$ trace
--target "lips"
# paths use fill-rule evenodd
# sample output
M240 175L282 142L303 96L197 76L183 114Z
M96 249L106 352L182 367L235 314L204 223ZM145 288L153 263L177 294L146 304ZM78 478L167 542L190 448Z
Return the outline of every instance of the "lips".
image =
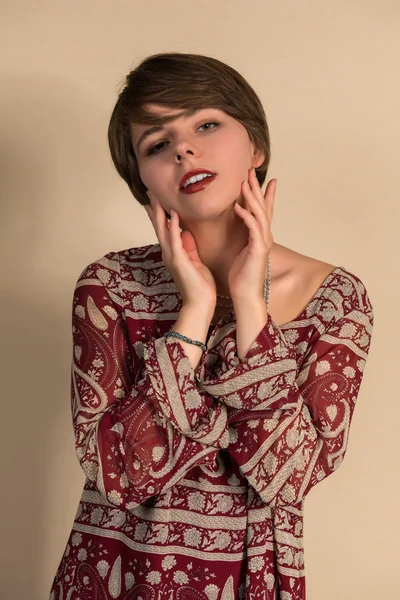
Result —
M211 177L207 177L201 180L194 183L190 184L185 187L180 189L180 192L184 194L193 194L200 191L204 189L214 181L216 177L216 175L212 175Z
M179 183L179 189L182 189L183 186L188 179L194 176L204 173L212 175L216 176L214 175L216 174L207 169L203 168L197 168L189 171L184 174L181 179ZM211 178L207 178L205 179L210 179L211 181Z

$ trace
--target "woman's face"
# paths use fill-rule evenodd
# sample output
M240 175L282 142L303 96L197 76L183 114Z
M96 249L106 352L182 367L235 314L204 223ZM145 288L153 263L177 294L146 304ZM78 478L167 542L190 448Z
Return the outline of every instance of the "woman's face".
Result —
M140 176L145 187L154 194L167 213L171 207L176 210L182 219L188 221L214 218L233 205L241 193L241 183L248 178L248 169L262 165L264 156L255 153L255 148L249 138L247 131L243 125L220 109L208 108L200 110L190 117L179 117L163 126L161 130L153 132L141 140L142 136L151 126L133 123L131 127L133 147L137 158ZM190 169L206 169L216 174L215 179L202 190L192 194L185 194L180 189L180 179ZM181 110L153 104L145 108L160 115L180 114Z

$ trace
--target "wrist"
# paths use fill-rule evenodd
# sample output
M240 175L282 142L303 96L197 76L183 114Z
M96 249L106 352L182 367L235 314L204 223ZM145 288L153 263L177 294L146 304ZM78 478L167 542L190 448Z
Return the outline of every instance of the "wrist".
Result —
M181 307L177 320L169 331L175 332L180 334L180 336L171 336L179 342L191 364L194 372L198 367L203 354L209 326L211 318L209 310L204 307L189 305L185 305ZM203 346L185 340L184 338L188 338L193 341L200 342Z
M249 297L232 299L233 301L235 312L242 311L252 311L254 310L258 312L260 311L262 312L265 310L267 313L267 307L265 299L262 297L251 297L247 296Z
M189 338L204 342L207 336L208 331L213 313L208 308L191 305L186 305L181 308L177 319L171 329L172 331L176 331Z
M238 302L234 302L236 317L236 335L237 355L240 360L244 360L249 350L256 339L265 326L268 321L268 312L265 300L257 298L252 300L246 299L246 301Z
M188 319L192 319L196 322L200 322L207 325L207 329L214 314L216 305L216 301L215 303L189 304L183 304L180 310L179 315L185 315Z

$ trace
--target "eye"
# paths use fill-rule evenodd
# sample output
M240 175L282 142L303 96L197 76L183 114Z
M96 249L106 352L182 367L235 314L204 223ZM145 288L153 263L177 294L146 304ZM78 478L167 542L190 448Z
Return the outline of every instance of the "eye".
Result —
M217 125L218 127L218 123L216 122L207 122L205 123L198 128L203 127L205 127L207 125Z
M167 143L166 142L162 142L152 147L150 147L147 153L147 155L151 155L156 154L158 153L158 149L163 143Z
M147 152L147 155L151 155L158 154L162 149L164 144L168 143L166 142L160 142L154 146L150 147ZM216 122L206 122L201 125L200 125L198 129L202 128L208 125L212 125L217 126L220 124ZM206 131L207 131L216 127L211 127L213 128L207 128Z

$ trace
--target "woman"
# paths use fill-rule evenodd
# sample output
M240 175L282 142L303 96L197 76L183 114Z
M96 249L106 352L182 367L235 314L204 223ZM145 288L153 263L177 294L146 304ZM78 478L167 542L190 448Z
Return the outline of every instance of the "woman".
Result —
M215 59L199 55L172 53L148 57L128 76L111 118L108 137L114 165L150 218L160 243L113 252L90 264L79 277L73 299L73 331L72 408L78 457L87 479L68 543L52 586L51 599L195 600L297 600L306 598L302 532L304 499L313 486L339 468L346 451L350 425L370 344L374 313L363 282L347 269L310 258L274 242L271 230L276 180L270 180L263 195L262 190L270 159L270 142L264 111L255 92L237 71Z

